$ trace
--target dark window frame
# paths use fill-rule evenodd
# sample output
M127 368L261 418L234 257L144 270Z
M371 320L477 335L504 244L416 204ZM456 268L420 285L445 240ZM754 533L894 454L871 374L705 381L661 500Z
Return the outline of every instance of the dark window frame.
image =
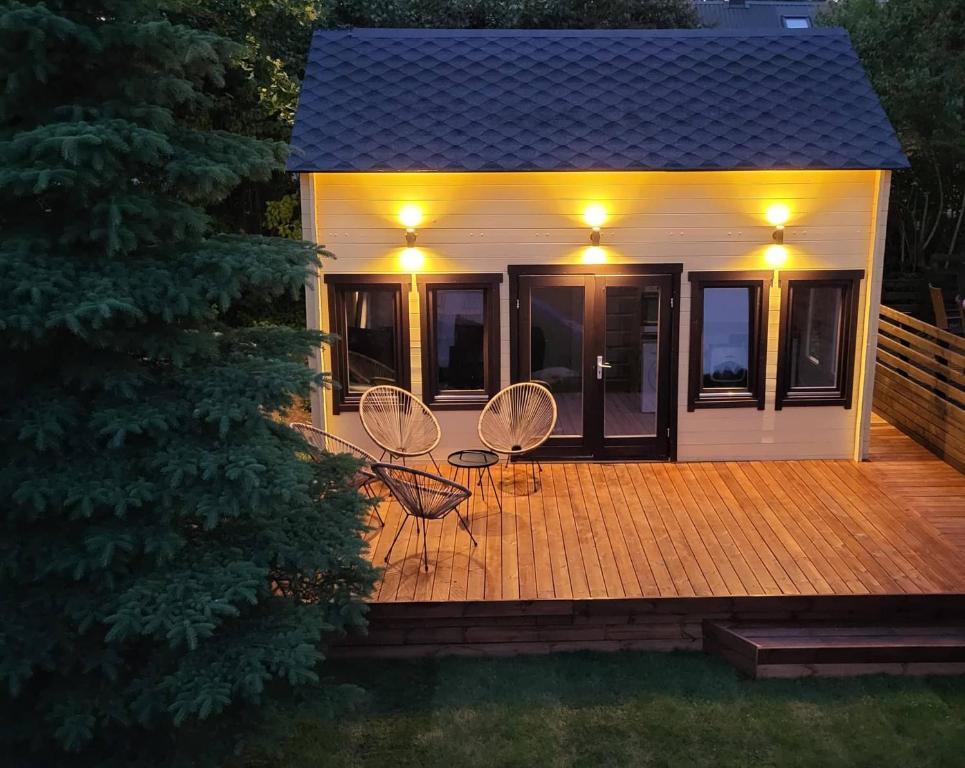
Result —
M363 290L378 290L395 292L396 334L396 369L399 373L397 386L407 390L411 390L409 317L408 304L410 281L408 276L387 274L325 274L323 278L328 289L329 316L330 320L329 331L336 336L331 346L333 380L341 385L333 387L332 403L334 413L358 411L361 394L349 393L348 376L347 318L344 297L345 292Z
M814 27L813 20L810 16L802 15L782 15L781 19L782 21L782 28L787 29L810 29ZM791 26L787 23L792 20L796 21L800 20L806 22L805 27L795 26Z
M770 290L772 271L693 271L688 274L691 285L688 391L688 413L698 409L752 407L763 411L765 407L766 365ZM703 389L703 374L702 356L703 350L703 292L704 288L747 288L753 291L749 307L748 379L750 386L745 390L721 390Z
M425 274L416 276L419 289L422 343L423 400L437 410L479 410L500 390L501 367L500 344L500 298L499 287L503 280L503 273L461 273L457 274ZM484 294L484 390L439 390L435 331L436 323L435 292L446 289L453 290L482 290Z
M781 302L777 376L776 410L794 406L833 406L851 409L853 402L854 372L857 347L858 308L861 300L860 285L865 275L864 270L810 270L806 271L782 271L780 275L781 289ZM790 334L792 299L793 290L801 287L805 288L824 287L840 287L844 289L840 335L838 341L838 373L835 388L790 388L791 339Z

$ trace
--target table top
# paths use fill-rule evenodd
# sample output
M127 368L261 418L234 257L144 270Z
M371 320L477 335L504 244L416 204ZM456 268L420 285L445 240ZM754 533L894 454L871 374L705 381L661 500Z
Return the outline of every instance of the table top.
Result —
M451 466L463 468L483 468L491 466L499 462L499 457L495 452L483 449L467 449L451 453L448 457L448 462Z

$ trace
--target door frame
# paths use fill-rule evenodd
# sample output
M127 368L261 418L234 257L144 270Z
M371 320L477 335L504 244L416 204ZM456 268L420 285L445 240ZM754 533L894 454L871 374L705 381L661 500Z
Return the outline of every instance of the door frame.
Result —
M670 428L668 461L676 462L678 450L678 399L680 314L680 286L683 263L609 263L605 264L558 264L508 265L509 285L509 312L510 376L511 383L517 382L519 375L519 278L523 275L638 276L656 276L669 275L671 279L671 332L669 358L671 362L668 424ZM547 459L567 457L549 455ZM590 459L599 462L608 461L601 459Z

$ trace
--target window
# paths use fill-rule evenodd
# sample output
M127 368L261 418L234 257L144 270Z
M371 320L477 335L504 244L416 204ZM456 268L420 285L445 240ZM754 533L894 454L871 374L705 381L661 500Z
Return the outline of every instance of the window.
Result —
M776 408L795 405L827 405L851 407L857 321L858 287L864 271L782 272L782 303Z
M325 280L329 287L330 330L339 337L332 349L334 381L338 384L333 393L333 406L335 413L345 410L356 410L363 391L380 384L392 384L406 389L410 388L408 315L407 300L409 283L394 275L326 275Z
M789 29L807 29L811 27L811 21L810 17L804 16L783 16L782 21L783 27Z
M726 407L751 407L764 408L764 383L770 272L691 272L691 319L688 409Z
M423 376L423 392L425 401L436 408L451 409L482 407L499 389L500 372L499 355L499 299L498 286L502 279L502 274L469 274L465 275L423 275L418 278L422 302Z

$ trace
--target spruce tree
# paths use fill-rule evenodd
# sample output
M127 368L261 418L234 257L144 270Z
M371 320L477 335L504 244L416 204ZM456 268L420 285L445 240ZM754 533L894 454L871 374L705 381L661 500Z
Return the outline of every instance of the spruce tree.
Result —
M239 724L256 715L266 698L316 680L321 639L362 618L361 599L374 575L361 556L360 532L366 503L343 484L351 461L310 462L299 439L271 417L313 382L305 357L323 339L306 331L275 327L237 328L225 322L226 311L243 298L297 291L320 254L306 243L215 232L207 211L243 180L265 178L280 167L283 146L210 128L213 96L236 49L212 34L172 23L158 0L47 0L43 3L0 0L0 405L2 536L0 543L0 729L5 765L219 764Z

